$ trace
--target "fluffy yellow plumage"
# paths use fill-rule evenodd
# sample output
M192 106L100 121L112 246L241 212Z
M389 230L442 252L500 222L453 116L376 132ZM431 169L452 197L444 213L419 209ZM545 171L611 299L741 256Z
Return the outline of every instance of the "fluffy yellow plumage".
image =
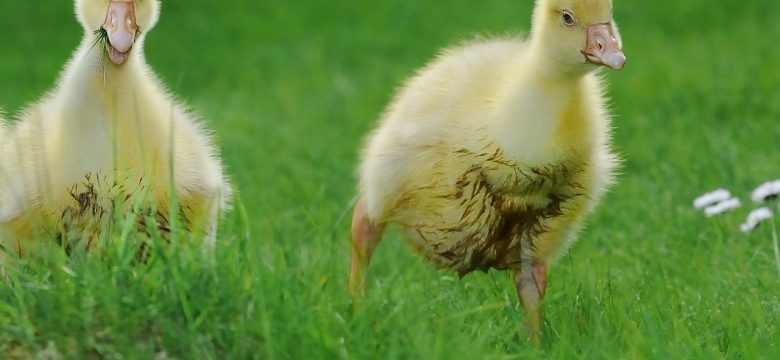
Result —
M76 0L76 12L85 32L80 46L62 73L55 89L24 111L15 127L5 135L0 163L0 201L3 205L0 221L0 238L6 248L25 254L33 244L32 240L74 232L92 241L104 229L113 214L134 211L142 213L139 229L149 216L156 217L162 230L167 226L171 198L175 196L181 209L180 214L190 230L206 232L209 243L213 242L217 216L226 205L231 191L223 173L217 150L197 118L164 89L144 60L143 40L158 18L158 0Z
M439 58L412 78L396 97L369 138L360 167L359 200L353 220L354 247L351 288L356 295L364 290L364 271L387 223L397 223L416 249L442 267L465 273L492 268L514 270L519 296L528 311L533 338L540 332L539 307L546 281L546 267L569 246L585 214L593 208L611 182L616 162L609 145L610 127L602 87L594 71L599 64L621 69L625 61L617 29L611 18L611 0L544 0L537 2L531 39L510 38L476 41L445 51Z

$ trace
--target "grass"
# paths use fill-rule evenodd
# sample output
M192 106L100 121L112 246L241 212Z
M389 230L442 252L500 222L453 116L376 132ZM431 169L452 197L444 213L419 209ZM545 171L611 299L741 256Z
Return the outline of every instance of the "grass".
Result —
M523 342L517 332L522 317L507 273L472 274L459 281L453 273L438 271L410 251L396 232L390 233L378 251L362 308L353 312L347 292L349 257L348 213L354 194L353 172L358 146L392 94L392 89L443 47L474 35L527 31L532 3L506 0L433 2L258 1L202 2L165 0L161 22L150 35L146 51L151 64L173 91L193 105L215 131L238 194L237 208L227 217L214 257L205 256L193 246L156 247L154 262L134 266L120 246L108 246L99 255L65 257L55 249L44 261L26 261L8 270L8 280L0 288L0 353L2 357L131 358L348 358L504 359L521 358L780 358L780 282L774 268L769 227L744 236L738 229L750 206L722 217L707 218L691 209L690 201L701 192L724 186L745 197L754 186L778 176L780 88L778 4L771 0L615 2L629 61L625 71L605 74L612 86L616 146L626 159L620 181L591 219L571 252L553 267L545 307L544 341L539 348ZM4 36L0 38L0 106L13 113L48 90L81 35L67 0L43 6L34 2L5 1L0 4Z

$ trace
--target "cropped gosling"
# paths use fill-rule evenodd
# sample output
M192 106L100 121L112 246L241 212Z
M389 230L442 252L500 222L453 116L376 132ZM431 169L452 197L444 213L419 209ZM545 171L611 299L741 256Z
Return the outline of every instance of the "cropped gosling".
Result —
M83 40L62 73L54 89L22 113L16 126L7 130L0 155L0 202L3 206L0 221L0 241L4 247L25 256L34 245L61 239L65 232L85 237L87 248L94 248L96 239L105 231L113 214L135 211L140 231L148 227L147 219L152 216L162 232L169 231L170 214L175 211L187 230L205 235L207 246L214 242L218 215L227 205L231 190L224 173L217 149L197 117L165 89L145 61L143 45L146 36L158 20L160 4L158 0L75 0L76 15L84 30ZM176 199L178 211L173 209L172 199Z

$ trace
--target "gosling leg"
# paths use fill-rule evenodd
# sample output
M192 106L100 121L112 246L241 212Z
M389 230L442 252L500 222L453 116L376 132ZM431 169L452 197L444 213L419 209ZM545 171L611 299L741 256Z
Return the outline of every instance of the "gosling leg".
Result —
M528 265L523 265L522 270L516 270L514 274L514 280L519 298L523 306L526 313L526 325L529 332L529 340L535 343L540 342L541 332L541 302L545 293L547 278L547 269L546 264L539 262L535 262Z
M352 234L353 246L352 261L349 288L353 299L363 296L365 292L366 274L372 256L381 239L383 231L383 226L377 226L367 215L364 201L361 198L357 203L354 210L351 230Z

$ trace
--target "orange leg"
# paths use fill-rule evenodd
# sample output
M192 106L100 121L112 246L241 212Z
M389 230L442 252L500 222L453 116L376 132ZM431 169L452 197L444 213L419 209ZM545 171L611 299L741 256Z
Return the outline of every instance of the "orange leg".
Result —
M364 202L361 198L357 203L354 210L352 222L352 228L353 252L350 279L349 284L350 292L353 298L363 296L365 291L366 273L368 267L372 256L381 239L383 226L376 226L367 215Z
M540 341L541 333L541 302L545 293L547 278L547 269L546 264L538 262L531 262L527 265L523 265L521 270L516 270L514 274L514 280L519 298L523 306L526 313L526 322L529 333L529 339L536 344Z

